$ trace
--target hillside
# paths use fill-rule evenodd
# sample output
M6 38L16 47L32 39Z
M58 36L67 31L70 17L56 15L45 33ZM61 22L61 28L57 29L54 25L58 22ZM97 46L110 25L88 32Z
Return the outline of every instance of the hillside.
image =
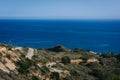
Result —
M114 54L110 53L104 54L97 54L94 52L81 49L77 48L78 49L71 50L60 45L49 48L37 49L26 47L16 47L9 45L4 44L0 44L0 80L120 80L120 54Z

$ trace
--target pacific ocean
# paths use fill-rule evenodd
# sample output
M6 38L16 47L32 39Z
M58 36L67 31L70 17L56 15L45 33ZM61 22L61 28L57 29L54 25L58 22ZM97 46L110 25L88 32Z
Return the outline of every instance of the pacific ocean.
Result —
M25 46L37 48L46 48L51 47L55 45L60 44L71 49L78 48L82 48L88 50L88 49L97 52L112 52L119 53L120 51L120 20L0 20L0 42L2 43L11 44L15 46Z

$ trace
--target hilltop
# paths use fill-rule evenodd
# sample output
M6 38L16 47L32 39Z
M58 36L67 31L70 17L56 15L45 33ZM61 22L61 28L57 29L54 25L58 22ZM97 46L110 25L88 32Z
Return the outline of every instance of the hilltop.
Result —
M78 48L71 50L63 46L59 45L55 46L51 48L46 48L38 49L26 47L17 47L9 45L4 44L0 44L0 80L120 80L120 54L114 54L110 53L104 54L98 54L92 51L85 50Z

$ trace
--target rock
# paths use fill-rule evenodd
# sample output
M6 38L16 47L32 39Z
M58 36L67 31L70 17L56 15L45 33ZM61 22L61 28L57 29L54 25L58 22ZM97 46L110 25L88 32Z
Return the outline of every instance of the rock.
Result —
M6 63L4 64L9 70L14 71L16 68L15 64L10 60L7 58L5 58Z
M87 63L96 62L100 63L99 62L96 58L92 57L94 58L89 58L87 61Z
M31 59L32 59L32 58L34 54L34 49L33 48L30 48L29 47L28 52L26 56L26 58Z
M1 52L8 50L4 47L1 47L0 45L0 52Z
M81 59L74 59L76 60L71 60L71 63L74 64L78 64L84 61Z
M10 73L10 71L6 68L4 64L0 62L0 70L1 70L7 73Z

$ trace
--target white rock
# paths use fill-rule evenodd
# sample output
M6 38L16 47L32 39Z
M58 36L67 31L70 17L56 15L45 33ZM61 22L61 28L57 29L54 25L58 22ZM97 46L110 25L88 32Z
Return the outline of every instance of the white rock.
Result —
M31 59L32 59L32 57L34 54L34 49L33 48L29 48L28 51L27 56L26 54L26 58Z

